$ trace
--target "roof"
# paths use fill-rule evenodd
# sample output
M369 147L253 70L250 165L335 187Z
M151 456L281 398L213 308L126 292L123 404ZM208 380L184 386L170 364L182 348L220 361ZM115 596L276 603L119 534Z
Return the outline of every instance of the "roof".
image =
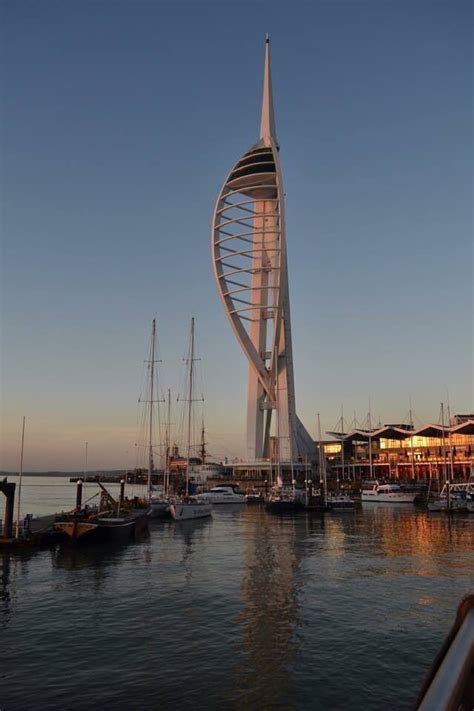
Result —
M459 434L470 435L474 434L474 419L469 419L456 426L451 427L451 432L454 434Z
M387 439L400 440L405 439L411 435L414 431L391 425L387 425L378 428L369 430L357 428L346 434L341 433L329 432L327 433L340 440L343 439L346 441L365 441L381 439Z
M413 434L416 436L430 437L441 438L443 433L448 434L451 429L447 426L443 426L436 424L426 424L416 430Z
M347 433L339 432L327 432L327 434L340 441L342 440L352 442L384 439L399 440L403 440L415 436L439 438L443 437L443 430L445 435L451 434L474 435L474 418L451 427L437 424L426 424L416 430L410 429L403 425L398 426L392 425L387 425L371 430L356 428Z

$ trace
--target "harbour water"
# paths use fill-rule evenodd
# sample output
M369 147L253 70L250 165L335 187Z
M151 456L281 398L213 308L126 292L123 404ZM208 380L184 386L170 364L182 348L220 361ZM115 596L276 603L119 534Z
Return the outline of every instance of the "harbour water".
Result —
M275 517L256 506L215 508L213 519L177 524L170 520L151 522L149 537L122 547L54 549L22 554L0 553L0 635L2 654L0 665L0 705L1 711L112 708L116 711L135 709L352 709L411 708L424 676L449 629L461 597L474 587L474 515L428 515L412 506L369 505L352 512L314 516ZM28 507L29 486L24 487L25 512L48 513L73 501L74 486L63 479L37 479L36 508Z

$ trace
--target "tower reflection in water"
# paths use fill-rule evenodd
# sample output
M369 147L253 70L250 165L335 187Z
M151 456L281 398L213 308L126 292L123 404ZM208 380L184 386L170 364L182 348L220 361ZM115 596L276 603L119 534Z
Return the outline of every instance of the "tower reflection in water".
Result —
M297 650L295 631L298 612L298 570L299 566L298 539L306 536L305 526L296 523L294 518L280 518L268 516L263 510L248 511L246 524L245 569L241 587L244 606L238 621L243 628L242 647L234 677L234 702L237 708L272 708L277 705L281 707L289 685L289 676Z
M375 510L360 509L350 515L318 517L279 518L266 515L264 511L246 513L245 565L241 584L242 610L238 619L241 630L241 643L234 667L232 701L235 708L341 708L347 701L347 688L358 689L361 696L361 678L372 695L370 708L379 708L398 699L410 704L453 618L460 599L472 586L472 552L474 548L474 529L468 515L451 519L445 516L431 517L412 508L396 509L383 507ZM380 683L388 664L398 670L388 682Z

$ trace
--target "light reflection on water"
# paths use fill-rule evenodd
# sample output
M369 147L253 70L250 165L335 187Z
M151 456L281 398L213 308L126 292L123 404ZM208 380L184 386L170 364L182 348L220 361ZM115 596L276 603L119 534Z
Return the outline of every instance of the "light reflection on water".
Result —
M331 708L370 709L411 707L424 675L451 624L459 599L474 586L474 516L428 516L411 507L379 507L323 517L273 517L258 507L216 510L213 519L177 524L171 521L155 522L148 538L120 548L60 549L18 556L4 553L0 573L0 631L3 649L10 650L0 663L0 703L1 711L68 708L72 711L112 705L115 710L171 708L298 709Z

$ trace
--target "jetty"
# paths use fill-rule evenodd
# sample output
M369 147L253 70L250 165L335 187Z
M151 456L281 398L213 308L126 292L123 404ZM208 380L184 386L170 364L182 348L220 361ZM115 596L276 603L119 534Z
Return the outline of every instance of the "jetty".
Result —
M5 497L5 507L4 511L3 528L0 521L0 548L16 548L42 546L46 546L50 545L58 540L58 534L54 531L53 526L56 514L37 517L27 515L20 526L18 521L14 531L14 508L16 488L16 483L10 482L5 478L0 484L0 491Z

